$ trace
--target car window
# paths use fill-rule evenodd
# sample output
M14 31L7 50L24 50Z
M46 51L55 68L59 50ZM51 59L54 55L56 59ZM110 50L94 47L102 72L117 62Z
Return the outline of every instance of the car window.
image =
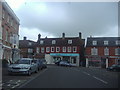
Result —
M30 60L19 60L19 62L17 63L22 64L30 64Z

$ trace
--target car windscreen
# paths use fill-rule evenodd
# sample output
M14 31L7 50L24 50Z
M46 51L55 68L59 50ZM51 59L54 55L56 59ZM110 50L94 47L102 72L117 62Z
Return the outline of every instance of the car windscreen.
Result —
M30 64L30 60L20 60L19 59L18 64Z

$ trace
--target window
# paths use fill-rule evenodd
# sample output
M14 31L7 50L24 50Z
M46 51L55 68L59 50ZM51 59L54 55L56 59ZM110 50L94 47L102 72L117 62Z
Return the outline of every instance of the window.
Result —
M71 52L71 47L68 47L68 52Z
M46 47L46 52L50 52L50 47Z
M72 44L72 40L68 40L68 44Z
M54 47L51 47L51 52L54 52Z
M52 44L56 44L56 40L52 40Z
M77 47L75 45L73 48L73 52L77 52Z
M98 55L98 49L94 47L95 48L91 48L91 55Z
M115 55L120 55L120 48L116 48L115 51Z
M8 24L10 21L10 16L8 15L7 20Z
M60 52L60 47L56 47L56 52Z
M43 44L45 42L42 40L40 40L40 44Z
M8 31L6 29L6 40L4 41L8 41Z
M104 45L108 45L108 41L104 41Z
M93 41L92 43L93 45L97 45L97 41Z
M33 49L29 48L28 51L28 53L33 53Z
M62 50L64 52L66 52L66 47L63 47Z
M106 48L104 48L104 55L109 55L109 50L106 46Z
M120 45L120 40L117 40L116 43L116 45Z
M40 52L40 48L38 46L36 49L36 53L39 53Z
M5 11L3 9L2 16L3 20L5 17Z
M44 47L41 47L41 53L44 53Z
M11 19L11 23L10 21L11 26L13 26L13 19Z
M4 28L3 26L1 30L0 28L0 38L2 41L2 32L4 29Z
M30 41L28 45L31 46L32 44Z

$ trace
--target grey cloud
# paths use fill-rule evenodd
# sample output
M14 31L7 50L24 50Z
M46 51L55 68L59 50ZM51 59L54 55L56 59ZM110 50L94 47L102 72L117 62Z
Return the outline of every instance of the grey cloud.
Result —
M82 2L72 3L74 2L68 3L58 3L52 2L50 3L46 2L46 8L47 8L45 12L41 12L39 9L33 8L38 5L39 5L39 3L35 4L31 3L26 3L26 5L24 5L17 11L16 12L17 15L20 19L21 23L21 27L24 27L32 29L32 28L36 28L45 32L49 32L51 33L55 36L61 36L61 32L65 32L67 36L78 36L78 33L81 32L83 33L83 37L85 38L91 35L97 36L109 32L108 27L115 27L118 23L118 6L117 2L88 2L84 3Z

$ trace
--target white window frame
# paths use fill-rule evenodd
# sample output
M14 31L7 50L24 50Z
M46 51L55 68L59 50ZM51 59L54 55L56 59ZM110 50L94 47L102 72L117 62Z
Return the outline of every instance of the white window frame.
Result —
M41 47L41 53L44 53L45 52L45 48L43 47Z
M60 47L56 47L56 52L60 52Z
M5 10L3 8L2 15L3 20L5 17Z
M8 41L8 30L6 30L6 36L5 41Z
M40 48L38 46L36 49L36 53L40 53Z
M50 47L46 47L46 52L50 52Z
M45 42L42 40L40 40L40 44L43 44Z
M32 42L29 42L28 45L31 46L32 44Z
M91 55L98 55L98 49L94 47L95 48L91 48Z
M56 44L56 40L52 40L52 44Z
M28 49L28 53L33 53L33 49L29 48Z
M120 45L120 40L116 40L116 45Z
M73 46L73 52L77 52L77 46Z
M115 55L120 55L120 48L115 48Z
M67 47L67 51L70 52L71 52L71 47L69 47L71 46Z
M65 52L66 52L66 47L62 47L62 51Z
M97 41L92 41L92 45L97 45Z
M55 50L55 48L53 47L51 47L51 52L54 52Z
M8 24L10 21L10 15L8 13L7 20Z
M109 48L105 47L107 48L104 48L104 55L109 55Z
M104 42L104 45L108 45L109 43L106 39Z
M68 44L72 44L72 40L68 40Z

